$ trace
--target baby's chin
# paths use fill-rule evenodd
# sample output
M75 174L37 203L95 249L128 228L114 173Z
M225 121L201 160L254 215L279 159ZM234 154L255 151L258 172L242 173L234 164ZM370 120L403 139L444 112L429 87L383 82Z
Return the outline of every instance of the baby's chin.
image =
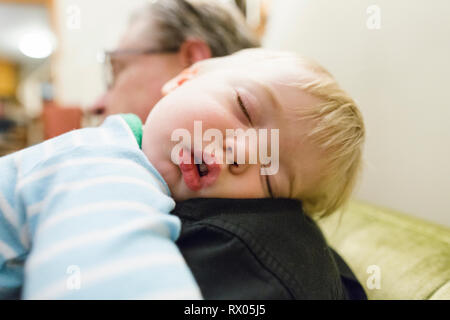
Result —
M195 198L204 198L211 197L211 188L204 188L200 190L192 190L188 187L184 181L180 168L169 160L164 161L159 161L152 164L162 177L166 183L170 191L170 196L176 201L182 201Z
M193 198L199 197L197 192L190 190L183 181L183 177L178 167L170 162L160 166L155 166L155 167L161 175L168 186L170 192L170 196L176 201L182 201L187 200Z

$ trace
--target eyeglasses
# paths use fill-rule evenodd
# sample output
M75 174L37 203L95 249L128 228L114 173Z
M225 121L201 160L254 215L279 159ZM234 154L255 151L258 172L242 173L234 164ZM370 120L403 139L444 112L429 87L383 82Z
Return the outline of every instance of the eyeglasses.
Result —
M179 51L179 47L174 48L160 49L155 49L151 48L143 49L128 49L108 51L104 51L102 59L104 66L104 79L108 90L112 88L119 74L124 68L127 65L124 63L119 63L120 58L132 56L143 55L149 55L167 53L174 53Z

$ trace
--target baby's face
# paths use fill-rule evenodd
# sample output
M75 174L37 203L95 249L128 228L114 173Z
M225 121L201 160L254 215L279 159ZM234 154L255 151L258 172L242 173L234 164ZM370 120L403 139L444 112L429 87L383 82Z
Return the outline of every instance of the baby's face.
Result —
M295 81L294 77L299 71L293 72L290 65L273 65L260 63L248 64L246 59L241 59L239 55L215 59L206 70L195 74L186 71L166 86L171 90L154 108L148 117L145 125L142 148L149 160L161 174L170 188L173 198L178 201L198 197L235 198L298 197L307 193L313 188L319 174L320 155L317 149L304 137L311 128L311 124L306 120L299 120L290 109L298 109L320 103L318 99L283 83ZM271 158L272 165L267 163L267 159L262 159L259 148L253 148L249 139L239 140L229 134L230 131L254 129L259 140L264 133L261 129L267 129L267 156ZM223 157L218 151L205 150L213 142L223 150ZM208 129L216 129L214 137L208 141L204 135ZM244 161L237 159L238 149L245 150ZM181 139L177 132L189 133L191 140ZM230 163L230 150L226 147L235 149L234 163ZM269 167L272 174L264 175L262 167ZM202 139L202 145L194 144L194 139ZM271 130L278 129L278 136ZM256 161L249 162L253 155ZM203 161L202 165L195 165L199 161Z

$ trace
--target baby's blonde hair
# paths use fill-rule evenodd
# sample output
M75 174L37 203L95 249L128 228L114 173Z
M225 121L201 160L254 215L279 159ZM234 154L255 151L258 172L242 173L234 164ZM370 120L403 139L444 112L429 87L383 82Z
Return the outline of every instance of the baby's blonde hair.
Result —
M332 75L315 61L302 57L297 56L296 61L311 73L311 77L306 77L297 83L292 84L319 99L323 102L303 110L297 110L302 119L313 119L314 127L307 135L315 145L318 145L325 156L322 166L321 178L313 191L308 196L301 199L305 212L316 217L324 217L334 212L345 205L348 201L355 186L362 167L362 151L365 138L365 129L362 115L355 102L338 84Z

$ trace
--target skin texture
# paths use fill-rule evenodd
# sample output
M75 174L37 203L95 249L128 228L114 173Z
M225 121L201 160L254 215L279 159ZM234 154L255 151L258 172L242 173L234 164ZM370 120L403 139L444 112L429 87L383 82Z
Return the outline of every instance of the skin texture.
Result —
M198 61L211 57L210 49L204 42L196 40L187 40L181 46L179 51L175 53L166 53L146 55L128 55L112 58L115 80L114 85L90 107L90 113L97 114L103 119L110 115L120 113L135 113L144 123L152 108L162 97L161 90L164 84L187 67ZM149 21L143 22L137 21L130 26L120 41L117 50L153 49L163 49L154 41L145 36L144 31Z
M145 124L142 150L167 182L175 201L201 197L236 198L263 198L270 197L266 179L268 176L274 197L300 198L314 188L320 174L320 151L304 137L311 128L311 122L294 116L292 110L306 107L317 104L319 100L297 88L285 84L293 81L306 71L289 63L279 63L275 65L263 60L253 61L250 53L240 53L229 57L212 59L203 64L198 64L168 82L163 90L167 95L158 102L148 117ZM203 132L210 128L219 129L226 140L226 129L271 128L279 129L279 169L276 175L265 176L260 174L261 164L221 164L220 174L212 185L195 191L189 189L184 181L180 168L171 159L171 151L178 142L171 140L171 134L175 129L186 128L194 138L194 121L202 121ZM251 123L246 117L240 106L236 95L240 96L251 119Z

